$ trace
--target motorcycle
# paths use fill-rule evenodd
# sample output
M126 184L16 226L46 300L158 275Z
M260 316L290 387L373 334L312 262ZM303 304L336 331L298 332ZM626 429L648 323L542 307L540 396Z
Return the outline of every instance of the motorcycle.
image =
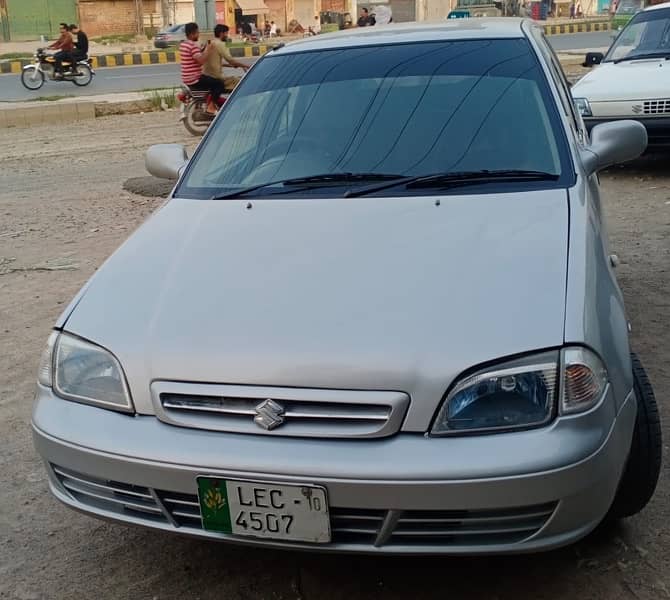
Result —
M86 86L90 84L95 73L91 65L91 59L77 61L74 65L71 61L62 61L63 72L59 78L55 68L55 59L52 54L48 54L44 48L39 48L34 56L34 62L28 65L24 66L21 75L21 82L29 90L37 90L41 88L47 78L52 81L69 81L78 86Z
M211 94L207 91L192 90L187 86L182 84L181 91L177 93L176 97L181 102L180 113L180 121L183 121L185 127L188 132L195 136L203 136L216 115L207 112L207 108L211 98ZM222 107L228 98L228 94L222 94L217 102L218 108Z

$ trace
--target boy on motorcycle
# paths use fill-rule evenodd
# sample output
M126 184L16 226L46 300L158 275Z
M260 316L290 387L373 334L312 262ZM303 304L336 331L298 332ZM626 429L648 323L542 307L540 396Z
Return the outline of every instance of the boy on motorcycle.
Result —
M227 77L222 74L222 65L227 65L234 68L239 68L244 70L248 70L249 66L233 58L226 44L229 27L222 24L217 24L214 30L215 39L211 41L214 51L210 53L203 67L204 74L210 77L220 79L224 85L225 91L232 91L240 81L241 77Z
M207 113L214 114L218 111L217 101L224 91L223 82L219 79L203 74L202 67L206 62L211 54L215 52L213 45L208 42L203 51L197 43L199 36L199 29L197 23L188 23L185 27L186 40L182 41L180 45L181 67L181 74L183 83L190 88L196 90L209 90L211 97L207 109Z

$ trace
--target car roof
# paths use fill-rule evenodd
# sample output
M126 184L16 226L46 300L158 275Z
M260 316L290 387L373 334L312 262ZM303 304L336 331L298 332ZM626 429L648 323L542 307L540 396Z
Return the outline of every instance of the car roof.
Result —
M356 46L395 44L419 42L479 39L510 39L526 37L522 27L524 19L509 18L483 18L449 19L438 22L406 23L391 24L380 26L353 28L336 32L309 37L276 48L274 53L281 54Z
M663 2L665 3L657 4L644 8L644 12L650 11L667 8L670 8L670 2Z

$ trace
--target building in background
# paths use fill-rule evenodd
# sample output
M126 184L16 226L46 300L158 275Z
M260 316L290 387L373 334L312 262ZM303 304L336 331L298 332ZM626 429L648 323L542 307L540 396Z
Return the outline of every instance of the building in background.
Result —
M0 40L33 40L43 36L53 38L57 35L59 21L78 22L90 37L121 35L156 31L171 24L181 24L196 20L203 30L212 29L217 22L227 24L234 32L244 22L251 22L261 30L265 21L274 21L281 32L286 32L288 24L296 20L306 30L314 21L315 15L351 15L355 24L360 8L364 7L373 13L377 10L386 12L390 9L394 22L442 20L457 6L457 0L0 0ZM586 14L591 6L595 12L600 2L610 0L581 0ZM553 0L555 6L561 6L571 0Z
M10 41L35 40L43 36L50 38L57 37L60 22L75 22L78 14L76 0L0 0L0 41Z

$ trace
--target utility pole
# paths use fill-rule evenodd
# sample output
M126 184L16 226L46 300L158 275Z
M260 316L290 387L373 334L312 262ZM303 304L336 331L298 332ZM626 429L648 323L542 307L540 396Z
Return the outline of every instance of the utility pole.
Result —
M135 0L136 23L137 35L144 35L144 23L143 4L143 0Z
M166 28L171 21L170 17L170 13L169 0L161 0L161 10L162 26Z

